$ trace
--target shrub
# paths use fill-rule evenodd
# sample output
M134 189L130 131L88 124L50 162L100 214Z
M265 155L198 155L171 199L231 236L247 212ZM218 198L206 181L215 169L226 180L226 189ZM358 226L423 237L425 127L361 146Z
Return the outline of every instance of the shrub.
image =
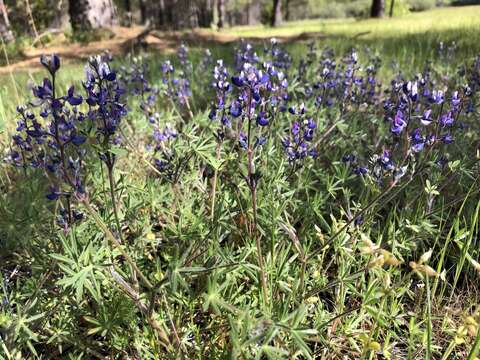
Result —
M411 11L424 11L432 8L436 6L436 0L407 0L407 5Z

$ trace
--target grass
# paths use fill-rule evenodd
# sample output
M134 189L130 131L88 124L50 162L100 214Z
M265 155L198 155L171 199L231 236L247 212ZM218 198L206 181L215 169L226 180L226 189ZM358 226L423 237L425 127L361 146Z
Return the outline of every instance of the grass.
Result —
M394 18L358 20L350 19L324 20L307 20L285 23L277 28L258 26L245 26L226 29L225 33L241 37L256 37L265 39L272 37L294 37L307 33L318 33L318 37L313 36L311 40L315 41L319 47L333 47L339 54L353 47L360 48L368 47L381 56L385 64L389 65L393 62L401 64L404 71L410 72L421 68L426 60L434 60L437 56L436 48L441 40L447 44L456 41L458 58L471 58L480 52L480 43L477 38L480 27L480 6L455 7L439 8L423 12L409 14ZM15 71L13 81L9 75L0 75L0 95L3 105L0 112L0 130L5 129L6 121L15 114L15 107L9 99L18 91L23 98L25 83L29 80L38 81L41 76L37 70ZM81 80L83 73L83 65L72 64L66 66L62 77L65 82ZM213 44L208 44L217 58L229 58L232 51L232 45ZM288 47L297 61L304 50L300 41L293 41ZM393 73L387 65L384 70L389 76ZM190 45L195 50L195 44ZM158 61L162 61L163 55Z
M352 19L306 20L290 22L285 23L277 28L272 28L259 25L251 26L242 26L226 29L224 32L242 37L267 37L296 36L306 33L319 33L330 36L357 37L379 40L429 33L442 33L450 31L464 30L468 31L477 30L480 26L480 21L478 14L480 10L479 6L466 6L464 7L455 7L437 8L423 12L412 13L399 17L379 19L364 19L358 20Z
M126 100L130 109L121 126L125 142L110 150L118 157L111 183L99 155L107 145L87 120L81 130L90 137L85 144L85 183L88 196L71 204L85 216L67 232L55 224L65 201L47 201L48 180L42 171L15 169L3 162L0 167L0 247L3 281L0 290L0 359L29 358L63 358L228 359L303 359L476 359L480 346L478 295L479 223L478 92L476 113L460 117L467 127L452 129L455 141L450 145L404 158L408 173L396 183L389 173L379 183L371 174L359 178L341 158L353 153L361 164L375 164L374 156L393 148L396 163L402 161L403 155L383 118L383 98L366 106L354 103L344 112L338 104L318 110L305 90L320 78L316 61L297 79L299 60L307 55L306 42L294 41L285 45L295 59L290 74L290 105L304 104L317 124L315 139L321 139L318 156L295 168L287 161L281 141L289 132L292 115L278 113L271 127L254 127L255 135L267 135L265 145L254 148L251 159L230 133L219 143L216 124L207 118L214 94L210 86L212 69L200 71L201 49L192 50L192 120L185 106L163 96L153 105L162 127L169 123L180 131L179 137L164 145L176 171L172 177L152 169L152 154L145 145L152 142L152 128L139 106L140 99L131 92ZM240 36L293 36L306 31L319 31L327 36L316 39L317 45L334 47L336 62L352 45L359 49L361 64L367 64L373 53L382 56L382 66L377 77L388 87L390 78L399 71L409 78L423 71L428 59L436 87L458 88L469 80L457 72L459 65L471 66L473 54L479 53L477 22L465 28L459 19L465 14L472 18L478 7L439 9L389 20L304 21L272 30L252 27L225 30ZM0 122L11 132L17 100L10 77L0 78ZM71 82L80 90L84 65L70 64L59 69L58 91L63 94ZM26 82L40 82L46 71L14 72L15 83L21 102L31 98ZM163 57L146 53L149 83L163 87L159 68ZM451 57L437 56L437 40L456 41L459 47ZM213 58L224 57L231 65L233 44L215 44L212 48ZM267 283L263 288L259 258L261 252ZM256 178L256 192L245 179L246 174ZM444 167L438 165L444 156L450 160ZM353 222L361 213L364 224ZM132 64L127 57L115 63ZM372 31L355 39L357 33ZM7 153L6 140L0 148Z

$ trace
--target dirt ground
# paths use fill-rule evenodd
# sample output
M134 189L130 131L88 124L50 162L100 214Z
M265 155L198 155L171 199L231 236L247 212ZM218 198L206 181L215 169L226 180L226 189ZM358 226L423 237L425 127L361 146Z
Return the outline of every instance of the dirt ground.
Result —
M109 51L114 55L121 55L126 54L135 50L143 49L151 51L158 51L162 53L169 53L175 51L179 43L183 41L189 44L194 44L197 46L203 43L229 43L239 40L238 36L220 32L213 32L209 30L196 30L181 32L163 32L147 29L143 27L115 27L109 30L112 34L112 38L86 43L69 43L63 34L56 35L56 38L49 44L43 46L27 48L23 52L23 60L18 61L6 66L0 67L0 74L5 74L19 70L37 69L40 65L38 60L40 55L55 53L59 55L65 63L88 59L89 56L98 54L105 50ZM321 35L317 33L306 33L292 37L280 37L279 40L286 42L317 38ZM258 37L248 39L256 42L264 38Z

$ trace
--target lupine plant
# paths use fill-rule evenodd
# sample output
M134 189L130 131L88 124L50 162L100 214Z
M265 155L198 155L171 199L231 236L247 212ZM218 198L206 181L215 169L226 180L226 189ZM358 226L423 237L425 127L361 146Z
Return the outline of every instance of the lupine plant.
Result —
M53 55L40 58L48 76L33 88L24 105L18 105L16 130L4 150L1 185L5 206L0 203L0 235L25 234L17 229L29 226L30 246L18 245L15 255L5 257L0 294L0 347L7 358L203 358L436 359L464 358L472 360L479 356L478 300L470 296L480 274L478 242L479 120L480 59L457 59L455 43L438 44L440 68L431 60L418 72L395 66L389 69L374 49L351 49L342 54L309 42L301 54L291 54L286 46L274 38L261 46L242 40L228 57L218 59L207 50L199 61L192 60L191 51L183 43L174 56L157 61L153 57L116 59L106 54L89 58L81 84L60 85L60 57ZM42 213L42 222L25 215L13 228L2 224L34 209ZM27 198L28 210L14 200Z

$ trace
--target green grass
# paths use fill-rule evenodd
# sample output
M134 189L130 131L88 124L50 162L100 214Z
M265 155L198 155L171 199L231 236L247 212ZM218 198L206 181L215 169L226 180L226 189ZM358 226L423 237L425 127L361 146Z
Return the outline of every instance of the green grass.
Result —
M214 98L207 72L195 71L192 80L192 120L185 109L162 98L155 105L162 121L183 129L171 146L172 163L181 170L175 181L159 175L146 165L151 159L144 146L151 140L151 126L138 106L138 100L129 99L130 111L122 129L127 138L115 152L118 156L114 179L120 226L116 224L105 166L99 161L98 150L101 145L93 135L85 145L88 200L74 204L86 217L67 233L54 224L60 205L44 199L48 186L42 171L15 169L0 163L0 251L3 281L0 290L0 313L0 359L31 358L87 359L96 357L158 359L304 359L476 359L480 345L478 297L479 217L478 113L461 117L470 126L455 133L455 143L441 151L429 153L429 159L410 155L408 172L401 183L389 190L391 175L379 184L372 178L355 176L350 167L341 161L343 155L354 153L363 164L386 148L395 147L383 118L382 105L356 108L344 115L337 107L315 111L314 99L304 96L305 87L318 76L317 65L312 65L301 82L294 81L296 70L292 69L290 89L293 104L303 102L318 124L317 137L326 133L332 122L338 125L321 145L318 159L308 159L303 167L294 170L286 159L281 141L292 121L290 114L278 114L270 129L253 129L268 134L267 143L254 151L258 182L257 233L246 228L254 222L251 190L242 176L248 173L247 156L228 135L219 146L215 137L216 124L207 118L210 101ZM254 27L225 30L240 36L294 36L310 30L326 35L315 39L318 47L334 47L337 61L350 46L358 47L362 63L368 60L365 47L382 58L381 80L386 81L398 70L389 64L394 60L408 78L423 70L426 61L431 59L432 75L438 86L460 87L464 81L457 73L458 66L471 64L472 56L479 53L478 7L440 9L383 20L308 21L286 24L277 30ZM0 127L13 131L17 92L21 103L31 98L26 82L39 83L46 71L20 71L0 78ZM59 70L58 91L63 93L72 81L80 89L84 65L70 63ZM267 300L263 300L255 233L260 239L267 277ZM458 42L457 54L451 59L437 57L436 47L439 40ZM147 54L150 82L161 85L159 69L163 56ZM214 58L224 57L231 63L233 44L211 44ZM286 44L296 62L306 54L306 40ZM193 69L199 69L202 48L192 50ZM364 225L347 225L349 219L363 211ZM154 288L134 280L137 266ZM120 227L123 240L121 249L110 232ZM435 162L443 155L451 160L443 170ZM218 181L212 210L212 193L215 171ZM168 342L161 335L161 331L167 332Z
M277 28L261 26L244 26L225 29L224 33L241 37L265 38L282 37L291 38L288 48L297 61L305 52L304 41L315 41L318 47L333 47L339 55L352 47L362 49L366 47L379 54L386 65L382 70L387 77L392 73L389 66L395 60L406 73L417 71L424 65L426 60L434 60L437 56L436 49L440 41L447 43L456 42L458 62L471 58L480 52L479 34L480 30L480 6L439 8L392 18L359 20L351 19L321 20L308 20L285 23ZM43 77L38 68L31 70L20 70L13 73L13 77L7 74L0 75L0 130L5 130L15 112L18 92L21 101L30 95L25 92L25 85L30 80L37 82ZM78 65L73 62L64 67L61 83L79 82L83 77L83 65ZM211 48L216 58L230 58L233 44L225 44L208 43L203 44ZM311 40L298 41L295 37L306 33L319 33L312 36ZM201 49L193 43L191 47L200 53ZM155 62L160 63L163 56Z
M285 23L277 28L266 27L261 25L253 26L243 26L226 29L225 32L243 37L256 37L295 36L305 33L318 32L325 35L351 37L359 36L372 39L387 39L409 35L422 34L432 32L440 33L462 29L469 30L478 30L480 26L480 6L466 6L464 7L454 7L438 8L422 12L412 13L399 17L379 19L365 19L361 20L349 19L315 20L305 20Z
M382 70L390 76L392 72L387 68L394 60L407 72L418 71L427 60L435 60L437 44L441 41L448 43L456 41L458 59L468 59L480 53L480 6L440 8L393 18L360 20L350 19L322 20L308 20L285 23L277 28L261 26L247 26L224 29L225 33L243 37L269 38L274 37L292 37L293 42L288 45L290 51L297 60L305 50L303 44L293 38L305 33L318 33L317 37L313 36L311 40L315 41L318 47L333 47L339 54L353 47L361 49L367 47L381 56L386 67ZM10 100L19 92L21 100L29 95L25 90L25 84L30 79L37 81L43 76L38 73L38 69L16 71L13 75L13 79L8 75L0 75L0 98L4 107L0 107L0 130L4 129L14 115L16 105ZM64 67L63 79L67 84L70 80L79 81L83 76L82 66L72 63ZM233 46L208 43L216 58L230 58ZM195 43L190 45L195 50Z

